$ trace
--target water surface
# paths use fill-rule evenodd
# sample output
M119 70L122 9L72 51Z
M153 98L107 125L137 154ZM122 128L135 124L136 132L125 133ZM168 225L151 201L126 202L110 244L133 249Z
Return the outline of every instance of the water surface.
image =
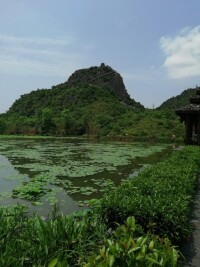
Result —
M57 203L63 212L68 213L80 209L80 204L85 205L92 199L101 197L105 192L120 184L122 180L128 179L137 174L138 170L158 161L167 156L171 153L172 148L165 145L156 145L142 144L127 142L104 142L90 141L82 139L72 138L68 139L0 139L0 205L25 204L31 211L35 211L40 214L45 215L49 213L55 203Z

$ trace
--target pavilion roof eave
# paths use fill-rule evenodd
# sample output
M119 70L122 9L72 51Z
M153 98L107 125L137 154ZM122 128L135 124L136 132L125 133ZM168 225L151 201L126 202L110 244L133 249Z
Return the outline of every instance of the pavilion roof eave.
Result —
M177 115L182 114L192 114L190 113L195 114L193 113L197 114L200 113L200 103L199 105L195 104L191 104L185 107L180 108L176 110L175 111Z

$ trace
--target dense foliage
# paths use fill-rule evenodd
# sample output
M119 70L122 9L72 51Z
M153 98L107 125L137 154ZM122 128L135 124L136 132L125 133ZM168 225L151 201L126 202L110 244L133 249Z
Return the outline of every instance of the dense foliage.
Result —
M120 101L116 98L111 90L94 86L89 86L83 85L72 89L66 88L61 90L57 89L49 90L39 90L23 96L15 102L9 111L5 114L0 116L0 134L26 134L33 135L37 134L44 135L60 135L58 136L73 135L108 136L113 136L130 137L140 139L158 139L171 140L174 135L178 138L183 138L184 126L180 123L179 119L173 111L159 110L145 110L138 106L131 106Z
M129 113L129 108L115 97L113 92L108 88L100 88L95 86L81 85L75 88L56 89L50 90L45 89L31 92L31 93L23 96L15 102L8 112L0 117L0 133L17 134L41 134L64 135L80 135L84 134L95 135L100 134L107 135L111 130L110 128L115 120L123 114ZM136 111L139 109L135 107Z
M178 243L182 240L188 238L190 234L190 227L189 218L190 206L194 192L200 167L199 159L200 157L200 151L198 147L187 147L182 151L176 152L167 160L147 169L134 178L123 184L105 196L102 200L98 212L107 224L112 225L116 223L116 222L121 223L129 216L134 216L138 224L140 224L145 231L150 231L162 237L168 237L174 242Z
M121 225L117 227L113 234L109 239L105 239L104 246L100 249L99 254L90 257L88 262L84 267L94 267L99 266L99 267L122 266L134 266L138 267L145 266L161 266L176 267L178 263L178 259L180 258L180 254L167 238L160 240L154 235L149 234L145 235L138 236L138 226L135 222L134 217L128 217L125 225Z
M68 81L52 87L52 89L39 89L28 94L23 95L17 100L14 103L6 113L0 115L0 134L17 134L40 135L54 135L58 136L75 135L79 135L121 137L150 140L160 140L171 141L175 136L179 139L183 139L184 131L183 126L174 112L175 108L186 104L189 100L189 96L195 94L196 90L190 89L184 91L181 95L168 100L160 106L159 110L145 109L141 104L130 98L124 85L122 77L110 67L103 64L100 66L76 71L69 77Z
M174 110L181 107L187 106L189 103L190 96L191 97L195 97L196 95L196 90L198 87L195 88L195 89L189 88L191 89L184 90L181 94L174 97L170 98L161 104L159 108L157 109L167 109Z
M197 177L200 171L199 160L200 152L198 147L188 147L176 152L167 160L147 169L138 176L131 179L109 193L92 209L80 214L73 214L69 216L58 214L56 208L50 218L41 218L37 216L28 217L20 207L10 209L0 208L0 251L0 266L6 266L75 266L136 266L140 267L147 266L165 266L171 267L179 266L180 253L170 242L168 238L179 242L187 238L190 232L189 215L189 209L194 193Z

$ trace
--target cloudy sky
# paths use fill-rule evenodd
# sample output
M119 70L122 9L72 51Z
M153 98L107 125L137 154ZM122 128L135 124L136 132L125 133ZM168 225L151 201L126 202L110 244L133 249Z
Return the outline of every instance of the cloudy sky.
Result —
M200 0L194 0L68 0L0 0L0 112L5 112L12 104L21 95L40 88L49 88L53 85L66 81L75 70L99 65L103 62L113 68L122 75L125 85L130 96L147 107L159 106L165 100L180 93L185 89L200 85Z

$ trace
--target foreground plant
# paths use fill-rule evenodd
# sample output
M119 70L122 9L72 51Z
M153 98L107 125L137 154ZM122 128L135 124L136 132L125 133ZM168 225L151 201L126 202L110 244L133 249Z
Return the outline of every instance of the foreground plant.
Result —
M158 266L167 267L176 267L178 263L178 260L181 255L179 251L173 246L172 246L170 241L166 237L164 240L160 239L156 236L147 234L139 237L135 237L137 230L138 226L136 225L134 217L129 217L127 220L125 225L118 226L113 235L110 239L104 239L104 246L100 249L98 254L93 256L89 258L88 262L83 266L88 267L107 267L118 266L123 267L127 266L148 267Z
M37 216L28 217L22 207L18 206L11 210L11 209L2 208L0 211L0 252L0 266L36 266L47 266L50 260L56 258L61 259L66 264L63 266L75 266L84 260L88 251L95 252L99 241L105 233L105 229L104 225L100 224L97 218L89 216L88 212L69 216L64 216L61 214L57 214L57 210L56 207L50 218L43 219Z

